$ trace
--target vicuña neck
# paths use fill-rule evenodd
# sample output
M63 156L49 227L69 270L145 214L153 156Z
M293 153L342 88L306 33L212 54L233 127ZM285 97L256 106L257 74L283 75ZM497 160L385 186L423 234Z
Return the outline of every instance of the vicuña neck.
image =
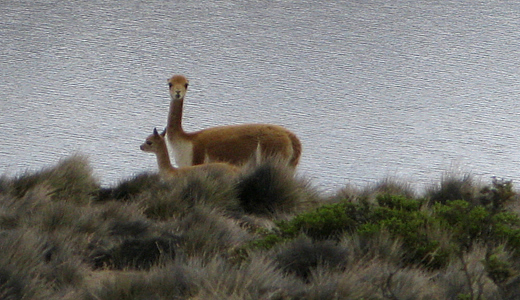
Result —
M176 171L176 170L171 164L166 144L162 144L157 151L156 155L159 171L160 173L169 174L170 174Z
M186 134L182 128L182 121L183 103L184 99L182 98L180 99L172 99L170 105L170 109L168 117L167 130L167 134L170 136L177 136L181 135L182 136Z

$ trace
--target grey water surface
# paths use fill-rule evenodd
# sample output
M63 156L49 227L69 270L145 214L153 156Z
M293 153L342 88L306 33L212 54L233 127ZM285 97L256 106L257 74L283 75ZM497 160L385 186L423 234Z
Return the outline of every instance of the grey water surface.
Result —
M93 1L8 0L0 2L0 71L0 174L11 175L56 164L60 159L75 153L87 154L97 177L107 186L138 173L157 169L153 155L141 152L139 146L154 127L163 128L166 123L169 101L166 80L174 74L185 74L190 80L190 89L185 102L184 125L187 132L218 125L258 122L283 125L296 133L305 147L298 171L320 189L332 192L348 184L365 187L389 177L408 182L419 190L439 181L445 172L467 172L486 182L493 176L518 181L520 177L520 107L518 103L520 88L520 1L428 0L298 1L294 0L150 1Z

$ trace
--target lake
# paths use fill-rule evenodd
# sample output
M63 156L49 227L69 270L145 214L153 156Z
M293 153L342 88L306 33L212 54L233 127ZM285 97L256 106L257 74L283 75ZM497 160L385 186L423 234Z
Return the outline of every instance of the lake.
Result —
M157 170L154 156L140 151L139 146L155 127L162 129L166 124L169 102L167 79L175 74L185 74L191 82L185 103L184 126L188 132L219 125L246 123L272 123L286 126L300 137L304 150L298 171L320 189L332 192L348 184L364 187L390 177L408 183L419 190L439 182L446 172L469 173L486 183L494 176L517 182L520 178L520 150L519 143L520 108L517 100L520 88L520 1L431 0L295 1L224 1L28 1L8 0L1 3L0 92L0 174L11 175L55 165L60 159L75 153L87 154L97 177L106 186L141 172Z

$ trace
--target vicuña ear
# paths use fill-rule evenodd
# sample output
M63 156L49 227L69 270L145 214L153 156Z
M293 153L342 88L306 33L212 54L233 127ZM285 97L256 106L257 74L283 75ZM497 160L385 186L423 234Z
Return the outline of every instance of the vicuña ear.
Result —
M166 128L165 128L160 135L163 137L165 137L166 133Z
M156 128L154 128L153 134L154 136L158 136L159 134Z

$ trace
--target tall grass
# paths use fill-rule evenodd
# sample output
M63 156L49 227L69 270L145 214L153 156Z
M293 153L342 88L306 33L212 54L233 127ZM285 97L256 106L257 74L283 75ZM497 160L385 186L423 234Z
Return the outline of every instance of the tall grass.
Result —
M322 195L307 180L273 160L245 167L236 178L199 171L186 177L166 181L151 172L128 177L110 187L100 187L86 158L76 155L58 162L56 166L12 177L2 176L0 180L0 299L341 299L517 299L520 279L520 221L518 196L511 181L494 179L489 184L477 183L468 175L447 175L422 194L412 191L408 184L388 179L364 188L344 187L331 196Z
M307 180L301 178L297 178L293 169L288 167L282 162L276 159L272 159L264 162L258 166L247 166L240 177L236 187L241 208L248 214L252 214L270 216L296 212L303 207L311 205L319 198L316 191L312 188Z
M19 198L24 196L33 189L40 187L45 187L47 191L47 195L53 200L63 200L80 204L88 203L91 199L91 193L97 190L99 187L98 181L92 176L92 170L86 158L79 155L75 155L60 161L56 167L52 167L46 168L39 172L22 174L13 180L9 180L5 183L6 187L4 187L12 197Z

